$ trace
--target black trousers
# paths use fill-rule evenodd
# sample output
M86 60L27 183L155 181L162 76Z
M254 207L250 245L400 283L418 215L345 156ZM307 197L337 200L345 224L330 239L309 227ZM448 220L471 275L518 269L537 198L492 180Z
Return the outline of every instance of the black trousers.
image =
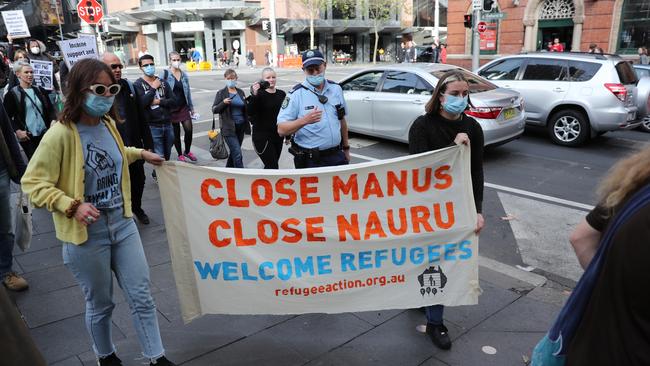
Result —
M131 197L132 211L136 213L143 212L142 207L142 199L146 177L145 176L144 165L144 161L140 160L129 165L129 171L131 183Z
M262 161L264 165L264 169L278 169L279 167L278 163L282 152L282 147L284 139L280 137L260 138L256 138L254 135L253 139L253 143L257 154Z
M337 151L337 152L326 156L322 156L317 159L311 159L303 155L302 157L294 156L294 164L296 169L310 168L319 167L332 166L345 165L349 164L343 151Z
M29 161L31 158L39 145L41 140L42 140L42 135L40 136L33 136L29 135L29 140L25 141L21 141L20 143Z

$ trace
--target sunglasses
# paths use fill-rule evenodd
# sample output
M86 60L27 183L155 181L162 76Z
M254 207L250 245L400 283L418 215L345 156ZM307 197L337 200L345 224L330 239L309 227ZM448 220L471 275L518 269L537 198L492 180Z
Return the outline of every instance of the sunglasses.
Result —
M124 65L120 64L111 64L110 67L114 70L120 68L118 69L123 69L124 67Z
M106 94L107 90L111 96L118 94L122 87L118 84L113 84L109 86L107 86L103 84L94 84L89 87L89 88L94 94L102 96Z

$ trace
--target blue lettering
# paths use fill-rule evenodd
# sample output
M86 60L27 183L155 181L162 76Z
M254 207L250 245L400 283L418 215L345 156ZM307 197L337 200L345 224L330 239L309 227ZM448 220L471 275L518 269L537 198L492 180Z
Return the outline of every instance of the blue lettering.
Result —
M270 262L264 262L260 264L259 269L259 275L261 279L266 280L271 280L275 277L274 275L266 274L265 272L265 268L273 269L273 264Z
M294 258L294 260L295 274L297 278L301 278L303 273L308 271L311 276L314 276L314 271L313 258L314 257L310 256L306 258L305 262L301 262L301 258L297 257Z
M456 256L452 254L456 251L456 248L457 244L455 243L451 243L449 244L445 244L444 247L444 260L447 261L451 261L456 260Z
M368 269L373 267L372 262L372 252L370 251L362 251L364 252L359 252L359 269Z
M317 260L318 272L320 274L331 274L332 272L330 259L331 261L331 255L327 255L323 256L317 256Z
M401 258L397 260L397 251L398 249L394 248L391 251L393 264L397 266L400 266L404 264L406 260L406 249L407 248L403 247L399 249L401 252Z
M227 281L239 280L239 277L236 275L237 271L237 263L233 262L224 262L222 263L223 271L223 278L226 282Z
M416 247L411 249L410 254L410 259L412 263L417 265L422 263L424 260L424 250L420 247Z
M217 279L219 272L221 264L217 262L212 266L208 263L204 264L198 261L194 262L196 268L200 275L201 279L205 280L206 278L207 280L208 275L212 277L212 279Z
M241 265L242 275L242 279L245 280L257 281L258 279L258 278L249 274L248 269L248 263L242 263Z
M440 260L440 245L429 245L428 248L428 262L431 263L439 262Z
M291 263L289 259L281 259L277 262L277 266L278 278L284 281L286 281L290 279L292 274L292 268Z
M354 254L350 253L341 253L341 268L343 272L347 272L349 270L348 269L352 271L356 271L356 268L354 264L354 258L355 258Z
M465 260L471 258L473 254L470 245L471 247L471 242L467 240L465 240L459 243L459 247L460 251L464 253L459 256L460 260Z
M385 249L381 249L383 250L379 250L375 251L375 256L376 268L381 268L382 264L382 261L386 261L387 259L387 250Z

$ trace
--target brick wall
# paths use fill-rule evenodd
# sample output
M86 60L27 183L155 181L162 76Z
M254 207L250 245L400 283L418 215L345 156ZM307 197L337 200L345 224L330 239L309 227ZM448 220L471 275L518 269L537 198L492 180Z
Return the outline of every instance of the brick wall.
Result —
M580 49L583 51L588 51L589 44L594 43L607 52L609 45L609 41L612 24L612 16L614 9L615 0L600 0L598 1L585 1L585 20L583 26L583 30Z

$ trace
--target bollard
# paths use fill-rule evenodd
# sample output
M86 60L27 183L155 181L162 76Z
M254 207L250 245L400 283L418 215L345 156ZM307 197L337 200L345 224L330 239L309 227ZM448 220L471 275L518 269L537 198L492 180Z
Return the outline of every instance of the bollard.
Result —
M3 324L0 328L0 353L2 356L2 366L45 366L46 363L36 346L20 314L10 299L8 294L4 286L0 286L0 324Z

